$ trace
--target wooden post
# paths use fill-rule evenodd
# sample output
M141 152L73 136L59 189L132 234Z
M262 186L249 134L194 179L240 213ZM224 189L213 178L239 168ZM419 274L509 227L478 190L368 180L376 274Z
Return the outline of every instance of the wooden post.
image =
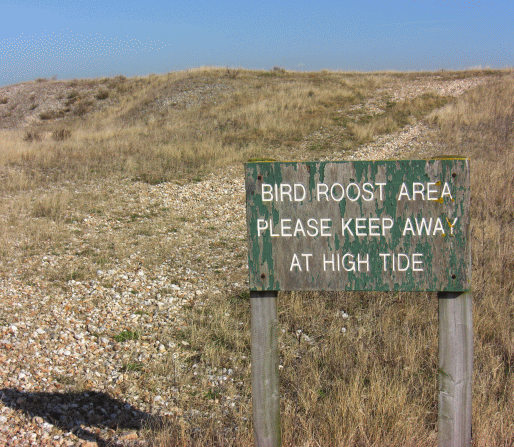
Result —
M280 410L279 374L278 363L278 342L277 291L251 291L251 350L253 422L255 443L255 447L281 447Z
M470 447L472 431L472 385L473 363L473 332L472 309L472 292L438 292L439 314L439 386L438 409L438 431L439 447Z

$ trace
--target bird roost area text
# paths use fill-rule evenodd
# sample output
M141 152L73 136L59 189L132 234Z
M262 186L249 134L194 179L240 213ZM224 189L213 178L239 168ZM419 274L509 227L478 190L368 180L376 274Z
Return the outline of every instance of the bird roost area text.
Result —
M342 218L335 221L331 218L320 216L303 218L273 218L267 219L257 218L257 237L269 236L273 238L329 238L337 235L343 238L388 237L397 223L393 217L366 217ZM370 253L350 253L292 253L289 271L310 272L313 262L321 262L323 271L370 271ZM383 202L386 196L387 182L341 183L336 182L331 184L319 183L315 185L313 199L318 202L340 202L344 200L355 202L360 200L368 202L375 201ZM402 236L454 236L458 226L458 217L424 217L414 216L404 219L400 228ZM454 201L449 182L403 182L395 196L397 201L436 201L442 203L445 199ZM301 183L287 183L273 184L261 183L261 202L304 202L307 198L307 188ZM424 270L423 253L377 253L383 270L420 272Z

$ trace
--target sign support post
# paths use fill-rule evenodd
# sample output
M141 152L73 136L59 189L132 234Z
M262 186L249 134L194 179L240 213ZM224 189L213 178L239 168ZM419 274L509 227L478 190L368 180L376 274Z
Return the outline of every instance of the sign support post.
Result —
M277 301L278 291L250 291L251 303L251 359L252 381L252 403L255 447L281 447L280 410L280 403L278 359L278 328Z
M438 407L438 429L439 447L450 447L471 446L472 422L472 386L473 352L472 294L468 292L464 293L451 292L438 292L439 318L439 384Z

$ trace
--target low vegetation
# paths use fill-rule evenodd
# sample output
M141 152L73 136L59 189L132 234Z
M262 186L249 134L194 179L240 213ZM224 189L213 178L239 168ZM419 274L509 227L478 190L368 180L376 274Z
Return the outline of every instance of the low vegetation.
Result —
M436 73L443 81L489 75L490 81L456 99L433 92L394 102L387 88L402 82L432 80L435 73L294 73L278 68L268 71L207 68L158 76L70 81L70 92L62 98L71 110L41 115L38 123L27 128L0 129L0 234L1 276L27 256L60 250L73 238L80 238L82 216L104 213L115 207L117 196L109 195L113 182L140 182L151 183L200 181L208 174L255 158L342 159L373 139L421 121L430 127L434 147L443 147L446 154L461 154L471 159L472 178L471 239L472 244L475 353L473 388L473 446L510 446L514 441L514 235L514 79L512 71L469 71ZM299 293L279 294L282 429L284 446L433 446L437 444L437 297L430 293ZM142 388L166 373L182 391L174 416L144 428L149 444L156 446L252 446L249 321L251 304L246 289L227 286L221 293L208 296L201 307L192 303L186 308L188 324L180 332L168 336L183 340L191 351L186 368L178 374L174 363L153 366L127 362L124 368ZM89 279L99 267L109 269L114 243L98 234L92 249L83 248L79 264L52 277L57 287L65 287L69 278ZM131 222L133 234L150 236L146 221L169 218L167 210L157 210L144 216L134 209L127 209L117 217ZM148 254L147 269L167 261L154 238L146 237L138 248ZM205 378L207 369L233 372L233 380L215 384ZM115 239L117 259L130 255L129 236L121 234ZM97 95L82 107L81 88L87 84ZM116 336L119 343L137 339L138 332L125 331ZM373 97L380 110L369 114L362 106ZM79 194L84 184L97 184L97 193ZM184 417L184 408L199 409L196 417ZM188 393L191 382L202 387L203 393ZM227 405L235 395L244 397L232 406ZM54 81L36 80L43 87ZM31 271L23 272L25 280L30 281ZM229 243L245 244L244 239Z
M391 102L386 89L399 82L433 78L433 74L411 73L348 74L327 72L315 73L294 73L283 70L260 71L256 72L240 70L236 77L230 69L200 69L160 76L128 79L121 77L84 81L69 81L57 107L39 112L35 126L3 135L4 145L0 162L11 167L1 188L17 190L20 184L16 177L32 173L28 186L35 187L45 180L57 181L111 177L130 177L154 184L179 178L191 178L229 164L240 163L253 157L276 158L290 154L302 156L299 145L320 129L337 129L337 141L310 144L315 153L307 156L319 158L327 155L339 157L380 135L396 131L448 102L451 98L429 93L405 101ZM357 108L371 98L377 98L384 107L377 113L368 113ZM437 76L451 80L459 77L476 76L476 71L457 73L446 72ZM49 139L36 138L46 132L51 135L60 132L62 144L56 145ZM81 88L96 93L91 97L81 93ZM24 140L35 144L24 144L19 140ZM101 107L110 100L108 107Z

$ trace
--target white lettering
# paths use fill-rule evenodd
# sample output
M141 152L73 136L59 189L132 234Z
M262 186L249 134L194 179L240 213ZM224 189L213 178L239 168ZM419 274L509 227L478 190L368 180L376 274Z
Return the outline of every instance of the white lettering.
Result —
M261 187L261 194L263 202L275 201L282 202L287 199L291 202L300 202L304 200L306 196L306 190L303 184L296 183L291 186L291 184L287 183L276 184L274 185L263 183Z
M381 201L383 201L383 195L384 189L383 187L387 184L385 183L379 183L377 182L376 184L379 188L379 196Z
M444 235L444 231L443 224L441 218L437 218L435 221L435 224L432 230L432 225L434 221L432 217L428 221L424 218L418 219L419 218L414 218L416 228L415 230L411 218L407 218L404 227L402 235L405 236L409 231L413 236L415 235L419 236L426 235L436 236L438 232Z
M366 254L366 258L361 260L360 255L359 253L358 255L357 261L358 265L358 270L360 273L361 269L361 264L364 264L366 267L366 271L370 272L369 261L369 254Z
M284 201L284 196L285 196L289 197L289 201L293 201L292 194L291 196L292 188L290 184L280 184L280 201Z
M358 201L361 197L365 201L373 201L376 197L375 191L378 187L379 200L384 200L384 188L387 183L378 183L374 184L370 182L363 183L362 186L357 183L353 182L346 185L336 182L329 185L322 183L316 183L316 197L317 201L328 201L341 202L345 197L352 202Z
M351 218L347 220L343 218L341 222L342 227L341 229L341 233L344 237L346 230L350 236L354 236L354 231L356 236L362 237L363 236L372 236L379 237L380 235L385 236L387 231L393 227L394 223L393 219L389 218L357 218L355 219ZM383 231L379 232L379 231L381 226ZM354 230L351 228L354 227Z
M287 233L287 231L291 230L291 219L281 219L280 223L281 231L281 236L284 237L291 237L292 235L291 233Z
M301 272L302 268L301 263L296 253L294 253L293 256L290 268L290 271L293 271L294 268ZM305 264L305 270L308 272L310 269L309 261L313 254L307 253L302 253L300 257L304 258Z
M358 184L354 183L350 183L347 188L347 191L346 191L348 199L353 202L357 201L360 198L361 192ZM350 198L350 188L352 187L357 190L357 194L352 198L351 196Z
M331 271L335 271L336 269L335 262L335 258L334 254L331 254L331 260L329 260L326 258L326 254L324 252L323 257L323 270L326 271L327 271L327 265L331 265Z
M443 236L445 235L441 218L437 218L433 233L433 236L435 236L437 231L439 231Z
M382 221L382 236L385 236L385 232L386 230L390 230L393 227L394 223L393 219L389 218L383 218ZM388 224L390 225L387 225Z
M383 261L383 271L387 271L387 261L391 254L387 253L380 253L379 256L382 257Z
M314 232L309 232L311 231L307 230L307 234L311 237L315 237L317 236L319 232L318 227L317 229L318 224L317 220L313 218L312 218L307 221L307 226Z
M453 202L453 198L451 194L450 188L447 182L445 182L443 188L443 190L441 194L441 198L443 198L448 195Z
M357 218L356 220L355 218L356 226L355 224L356 234L358 236L365 236L368 234L364 233L366 232L362 233L361 230L366 228L365 222L364 224L361 222L364 222L368 219L362 218Z
M440 197L437 196L438 192L437 188L432 188L432 186L436 186L437 184L433 182L429 182L428 184L427 182L427 200L436 200ZM435 196L432 194L436 194Z
M402 183L402 184L399 195L397 200L400 201L404 195L405 197L406 195L407 200L411 200L407 186L405 183Z
M263 183L262 185L261 192L262 200L263 202L272 201L273 199L273 189L272 185Z
M365 201L369 201L373 200L374 195L373 184L372 184L368 182L366 183L364 183L362 188L363 192L362 195L362 199ZM367 197L365 194L366 192L368 195Z
M446 218L448 224L450 228L450 234L453 235L454 235L454 228L457 222L458 218L455 218L452 223L448 218Z
M293 271L293 268L297 268L301 273L302 270L301 265L297 255L294 252L290 268L290 271Z
M402 235L405 236L408 230L409 231L414 235L414 229L410 218L407 218L405 224L404 229Z
M329 202L328 195L328 187L326 184L322 183L318 183L317 186L317 201L321 201L320 200L321 195L324 195L327 202L328 200Z
M280 219L275 224L272 219L267 220L263 219L257 219L257 234L259 238L269 231L269 237L296 237L300 236L307 237L316 237L319 235L322 237L331 237L332 220L328 218L319 219L311 218L306 221L306 228L304 223L300 218L293 222L293 219Z
M430 234L433 219L431 217L427 226L426 218L422 218L420 223L416 218L416 224L418 235L422 235L423 231L425 231L425 234L428 235Z
M445 196L447 196L453 201L449 184L445 181L442 191L439 196L440 182L429 182L425 183L417 182L412 182L412 198L407 183L402 183L398 197L398 201L402 200L402 198L406 198L406 200L437 201L442 201Z
M278 233L274 234L273 231L273 223L271 219L270 221L270 236L273 237L278 237L281 235Z
M345 220L343 217L342 222L342 235L345 235L345 232L347 229L351 236L355 236L349 227L349 226L353 219L351 217L345 224Z
M342 259L342 267L347 271L355 271L356 269L356 263L355 263L353 254L350 254L348 253L344 255ZM345 261L349 258L350 258L347 265L345 265Z
M331 232L329 231L331 226L331 219L321 219L320 222L321 236L323 237L327 237L331 236ZM324 230L329 230L327 231Z
M297 221L294 232L294 237L297 237L300 232L301 232L303 237L305 237L305 231L303 227L303 225L300 219L297 219Z
M302 253L302 257L305 258L306 270L307 271L309 271L309 258L313 256L313 254L306 253Z
M305 199L306 193L305 187L301 184L294 184L294 200L297 202L303 201ZM301 191L301 196L299 195L299 191Z
M369 254L363 255L359 254L355 255L351 253L347 253L342 256L338 253L336 257L334 254L327 255L323 253L323 267L324 271L340 272L342 268L345 272L365 271L370 271Z
M378 229L381 227L377 224L373 224L373 222L379 222L380 219L376 218L369 218L369 235L372 236L380 236L380 233L375 233L374 230Z
M421 196L421 200L425 200L424 189L424 183L414 182L412 186L413 189L412 200L416 200L416 195L420 195Z
M379 255L382 259L383 263L383 271L397 271L404 272L410 269L413 271L420 272L424 270L423 267L422 253L415 253L409 256L409 255L402 253L393 254L389 253L379 253Z
M410 261L409 257L406 254L400 253L398 255L397 253L398 261L397 263L398 267L398 271L407 271L410 265ZM402 259L403 261L403 267L402 264Z
M339 183L334 183L331 188L330 191L331 196L333 201L337 202L341 201L344 197L344 190L343 186ZM336 187L340 188L340 195L339 198L335 192L335 189Z
M258 237L260 237L262 232L268 228L268 223L266 220L262 219L257 219L257 225Z
M412 255L412 270L415 271L423 271L423 260L417 259L424 256L423 255L422 253L416 253ZM416 267L419 263L420 267Z

